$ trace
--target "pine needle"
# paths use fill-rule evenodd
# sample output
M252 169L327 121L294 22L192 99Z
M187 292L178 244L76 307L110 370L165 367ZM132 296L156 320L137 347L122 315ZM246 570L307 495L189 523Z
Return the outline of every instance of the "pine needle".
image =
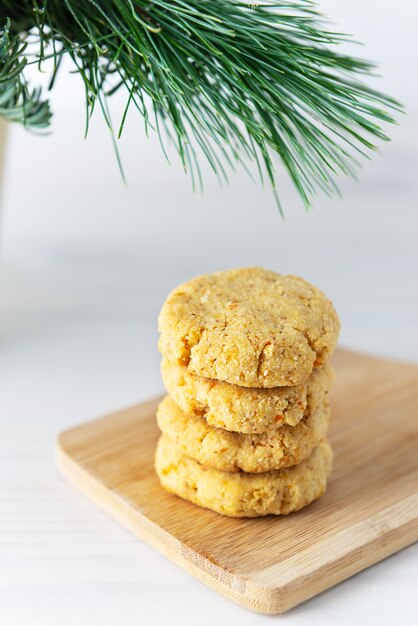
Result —
M214 172L224 179L238 164L245 167L249 158L275 191L277 185L276 154L307 207L319 190L331 195L337 191L335 179L340 175L356 175L358 159L376 148L376 141L388 139L380 124L395 122L391 111L401 111L401 106L395 100L367 86L359 78L373 74L374 64L339 52L339 47L348 37L327 30L314 3L308 0L286 0L250 4L236 0L51 0L18 3L6 0L0 10L0 23L10 16L15 34L29 31L38 41L38 61L45 59L49 43L54 43L55 68L59 67L59 56L66 53L72 58L85 85L88 120L95 105L120 88L127 89L127 103L119 128L122 132L128 110L132 104L143 116L146 127L167 128L174 141L184 167L192 173L198 167L197 152L208 161ZM148 119L155 114L157 122L151 126ZM19 53L25 64L25 51L21 48Z
M48 103L41 99L41 94L39 89L30 90L24 79L23 71L27 61L24 55L26 44L20 42L19 37L10 38L10 21L6 20L4 29L0 31L0 116L10 122L18 122L29 128L36 129L47 128L50 122L51 115Z

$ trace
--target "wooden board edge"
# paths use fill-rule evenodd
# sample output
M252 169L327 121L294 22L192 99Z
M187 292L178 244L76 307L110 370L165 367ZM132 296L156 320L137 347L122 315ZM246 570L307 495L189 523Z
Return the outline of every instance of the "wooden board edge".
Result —
M269 615L281 613L285 610L282 600L277 601L281 595L280 590L260 587L255 585L244 579L227 572L202 555L185 545L144 516L127 502L112 493L105 487L92 475L73 460L66 452L63 443L63 438L71 429L64 432L58 437L55 448L55 462L58 470L65 479L104 511L112 518L198 580L228 599L256 613Z
M102 426L117 419L121 420L125 419L131 421L131 415L137 416L139 406L142 413L155 415L158 405L165 396L165 394L158 394L145 401L127 405L114 411L107 412L92 419L71 426L58 434L56 442L56 450L59 449L66 455L64 441L67 436L71 436L77 431L84 430L88 427L93 429L97 426ZM120 426L123 427L123 421Z
M355 359L359 359L389 364L390 365L404 366L408 368L414 368L418 373L418 361L414 359L404 359L400 357L394 357L387 354L379 354L345 346L338 343L338 344L334 352L330 357L330 362L332 363L334 359L337 360L341 358Z
M342 555L330 563L329 556L332 551L331 544L323 548L327 555L327 561L322 564L318 563L311 570L299 576L295 576L291 558L276 566L272 566L252 577L254 582L266 589L270 587L272 592L270 602L273 613L284 612L336 585L418 541L418 492L388 507L374 516L359 523L353 532L358 539L350 543L346 541L347 548ZM284 576L279 573L284 569L289 572L293 570L293 575ZM362 534L361 528L371 531ZM340 550L334 548L334 553L339 554ZM345 541L347 537L340 537Z

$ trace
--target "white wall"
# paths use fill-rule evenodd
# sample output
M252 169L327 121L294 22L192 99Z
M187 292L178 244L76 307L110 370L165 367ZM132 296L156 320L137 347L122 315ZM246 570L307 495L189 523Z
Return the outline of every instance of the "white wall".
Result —
M418 18L418 3L413 0L400 0L395 3L384 0L320 0L319 5L337 26L339 31L351 34L363 45L350 48L359 56L363 56L379 63L381 77L376 85L395 95L410 108L418 104L418 93L416 75L416 26Z

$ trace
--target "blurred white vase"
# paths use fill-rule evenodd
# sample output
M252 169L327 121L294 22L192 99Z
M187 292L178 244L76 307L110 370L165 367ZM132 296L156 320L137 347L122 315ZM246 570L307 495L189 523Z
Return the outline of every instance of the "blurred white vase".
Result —
M2 180L3 182L3 176L5 161L6 140L7 136L7 124L4 120L0 118L0 202L1 200L1 194L3 187Z

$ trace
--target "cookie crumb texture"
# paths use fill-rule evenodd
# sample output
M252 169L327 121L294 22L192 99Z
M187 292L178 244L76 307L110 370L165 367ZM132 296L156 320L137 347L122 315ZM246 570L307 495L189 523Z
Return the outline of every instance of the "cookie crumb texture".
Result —
M296 465L310 456L313 450L326 436L330 415L329 402L323 402L312 414L307 416L294 427L286 425L262 434L253 435L230 432L210 426L202 417L188 415L181 411L170 397L166 396L159 405L157 412L157 420L160 430L174 442L181 452L206 466L229 472L240 472L259 473Z
M305 383L293 387L257 388L247 388L190 374L185 366L170 362L163 358L161 365L162 378L166 389L176 403L186 414L204 417L209 425L234 432L251 434L274 430L284 425L296 426L307 414L315 411L318 406L324 402L333 384L335 377L334 369L328 364L319 369L315 369Z
M237 473L223 472L217 469L203 466L196 461L182 454L178 447L166 435L162 435L157 446L155 466L162 485L168 492L179 496L193 503L230 517L257 517L271 514L285 515L303 508L324 494L332 463L332 451L326 439L319 444L308 459L293 467L259 474Z
M259 268L247 268L220 272L197 277L176 288L168 297L162 308L159 318L160 341L159 346L161 353L169 360L184 366L193 374L246 387L263 387L290 386L304 383L314 368L323 366L335 348L340 326L334 307L321 291L299 277L281 275Z

